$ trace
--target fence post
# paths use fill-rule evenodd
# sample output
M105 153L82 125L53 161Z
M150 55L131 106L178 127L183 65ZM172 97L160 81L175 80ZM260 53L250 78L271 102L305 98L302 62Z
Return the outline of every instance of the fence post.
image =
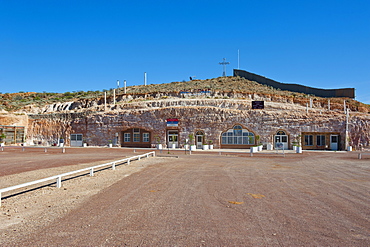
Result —
M138 156L138 160L140 160L140 156Z
M63 146L62 153L65 153L65 148Z
M155 151L153 151L153 157L157 156L156 155Z
M112 170L115 170L115 165L116 165L114 161L112 164Z
M94 169L92 167L90 170L90 176L94 176Z
M61 188L61 176L59 176L58 178L57 176L56 182L56 186L57 188Z
M362 159L362 156L360 152L358 155L358 159Z
M130 157L127 161L127 165L130 165Z
M0 208L1 206L1 191L0 193Z
M47 148L44 148L44 152L46 153L47 152Z

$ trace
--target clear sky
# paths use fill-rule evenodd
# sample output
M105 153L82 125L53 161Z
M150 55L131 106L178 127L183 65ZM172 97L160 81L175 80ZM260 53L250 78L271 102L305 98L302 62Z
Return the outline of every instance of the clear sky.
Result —
M238 49L240 53L240 68L281 82L302 84L307 86L325 88L356 87L356 99L370 105L370 0L246 0L242 1L226 0L165 1L65 0L0 0L0 92L66 92L110 89L117 86L116 80L127 80L127 85L143 84L144 72L147 72L148 84L188 80L191 75L197 79L215 78L222 75L221 59L225 58L231 63L227 67L227 75L232 75L232 70L238 67Z

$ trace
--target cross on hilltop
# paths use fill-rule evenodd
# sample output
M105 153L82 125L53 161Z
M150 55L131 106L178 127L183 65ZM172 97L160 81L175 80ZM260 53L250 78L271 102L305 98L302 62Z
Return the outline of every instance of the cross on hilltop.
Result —
M226 65L230 64L230 62L226 62L226 58L223 58L223 62L218 63L221 65L223 65L223 77L226 77Z

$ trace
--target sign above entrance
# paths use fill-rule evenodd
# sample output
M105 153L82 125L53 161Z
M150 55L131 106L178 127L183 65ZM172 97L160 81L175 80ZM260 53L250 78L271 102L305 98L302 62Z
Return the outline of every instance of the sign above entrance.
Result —
M167 127L177 127L178 125L178 119L176 118L170 118L172 119L168 119L166 120L167 124Z
M264 101L252 101L252 109L264 109Z

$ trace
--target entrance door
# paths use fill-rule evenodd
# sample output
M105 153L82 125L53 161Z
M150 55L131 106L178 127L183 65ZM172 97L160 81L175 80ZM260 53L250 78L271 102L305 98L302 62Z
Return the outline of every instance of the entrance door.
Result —
M197 149L202 149L203 147L203 140L204 136L203 132L199 131L196 134L196 145Z
M83 141L82 134L71 134L70 137L71 143L70 141L70 146L73 147L79 147L83 146Z
M284 131L280 131L275 135L274 139L275 143L275 148L278 149L282 149L287 150L288 148L288 137Z
M338 146L339 140L338 135L331 135L330 138L330 146L331 150L338 150Z
M171 148L172 148L173 144L175 144L177 149L178 145L178 131L176 130L169 130L168 133L168 147Z

